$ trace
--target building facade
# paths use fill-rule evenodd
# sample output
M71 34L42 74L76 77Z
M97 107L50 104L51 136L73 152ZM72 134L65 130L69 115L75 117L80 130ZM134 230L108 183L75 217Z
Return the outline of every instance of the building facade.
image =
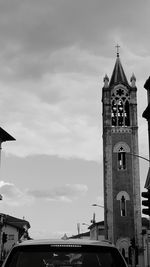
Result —
M104 86L102 90L103 115L103 152L104 174L104 189L105 237L116 245L129 263L131 262L131 254L137 254L132 256L132 265L135 260L137 266L142 260L142 239L141 232L142 232L141 219L140 182L139 167L139 158L135 155L139 155L138 144L138 133L137 110L137 95L136 79L133 74L129 84L125 74L120 60L119 53L117 53L117 57L110 81L107 75L104 78Z
M0 260L4 260L7 255L11 249L14 245L27 239L30 239L28 232L28 230L30 227L30 223L27 221L26 220L17 218L6 214L0 213Z

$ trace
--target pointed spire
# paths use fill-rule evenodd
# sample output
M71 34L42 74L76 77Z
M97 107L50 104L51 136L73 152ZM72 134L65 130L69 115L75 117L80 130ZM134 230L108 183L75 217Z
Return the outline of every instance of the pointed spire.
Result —
M135 75L133 74L135 73L133 73L130 79L131 85L131 87L135 87L136 85L135 86L136 79Z
M104 87L107 88L109 87L109 78L106 73L105 76L103 80L104 82Z
M119 47L117 44L116 48L117 46L117 57L113 72L111 78L109 86L110 86L121 83L127 85L129 85L125 74L122 66L121 63L119 56L119 50L118 52Z

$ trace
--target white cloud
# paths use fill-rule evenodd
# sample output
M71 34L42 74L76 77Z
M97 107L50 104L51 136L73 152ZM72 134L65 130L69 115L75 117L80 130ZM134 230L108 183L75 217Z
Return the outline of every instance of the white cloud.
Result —
M138 110L140 154L146 157L148 153L147 128L147 122L140 116L147 105L146 98L146 92L143 88L144 82L148 78L150 69L149 38L150 21L149 19L150 1L132 0L116 0L112 1L108 0L101 1L97 0L63 0L59 1L53 0L6 0L0 2L0 34L1 38L0 47L0 126L16 138L16 142L7 142L2 144L3 151L7 154L11 154L20 157L24 157L32 155L56 155L63 158L76 158L101 162L102 158L102 108L101 103L103 79L106 72L110 79L115 62L116 53L115 46L118 42L120 46L120 58L128 80L129 80L133 71L137 79L138 93ZM7 205L26 205L38 200L63 202L72 201L86 194L87 190L86 185L67 185L57 188L48 188L48 190L30 190L18 188L15 183L20 178L13 176L14 184L2 182L0 184L0 192L3 196L3 202ZM54 223L54 229L57 222L61 219L58 216ZM101 198L97 198L96 202L101 203ZM36 220L36 224L39 220L39 211ZM44 181L39 180L37 186ZM68 219L69 228L72 223ZM33 176L33 182L37 178ZM73 219L73 214L69 214Z
M3 203L7 205L14 206L27 205L33 201L33 198L27 196L25 192L22 191L13 184L8 182L0 181L0 194L2 195L3 199Z
M128 5L122 2L98 1L70 1L66 0L58 1L36 0L36 7L34 0L21 1L13 0L0 3L0 33L2 41L0 45L0 89L1 97L0 102L1 126L16 138L16 142L3 144L3 148L6 152L22 157L36 154L55 155L66 158L76 158L99 161L102 156L101 95L102 97L103 76L106 72L110 76L115 62L112 58L115 53L115 46L118 41L121 48L123 66L130 76L134 71L138 81L147 76L150 63L150 58L147 54L147 45L142 45L147 38L143 30L139 39L139 31L137 25L145 30L145 26L148 20L141 22L134 19L134 1ZM141 15L148 11L149 2L143 5L140 1L136 1L136 10L140 10ZM136 41L136 47L134 41L138 36L138 47ZM133 28L128 24L133 21ZM126 15L121 14L123 9ZM106 13L109 20L105 19ZM128 14L128 20L124 19Z
M16 87L11 90L1 84L1 91L5 90L5 102L0 106L1 112L6 115L3 118L4 129L5 129L16 138L16 142L10 143L6 143L4 147L7 153L11 153L21 157L33 154L37 154L56 155L62 157L68 158L72 157L81 158L89 160L99 160L99 154L98 150L99 142L99 133L98 106L99 104L97 90L97 85L94 78L83 77L66 74L57 74L48 79L47 76L45 82L40 83L37 88L37 94L34 94L34 89L30 92L29 90L25 91L26 85L21 87L24 89L21 91ZM45 85L46 87L45 92L50 97L52 92L54 98L54 91L57 99L49 101L44 94L41 98L42 90ZM5 103L9 104L9 109L6 109ZM11 128L11 132L7 130Z
M31 190L27 191L28 194L37 199L42 199L50 201L54 201L69 202L73 200L83 196L87 193L88 189L86 185L80 184L66 184L66 185L59 187L47 190L42 190L44 191L38 190Z
M115 1L116 5L110 1L100 2L96 0L92 4L90 0L86 6L84 1L50 1L36 1L36 7L33 0L22 2L24 1L13 0L13 5L8 5L8 1L0 5L0 32L2 39L0 57L0 91L1 95L0 104L1 126L16 138L16 142L2 145L6 152L22 157L36 154L55 155L66 158L79 158L99 161L102 156L102 148L101 103L103 80L103 76L106 72L110 77L116 60L112 60L112 52L115 56L115 45L119 41L123 67L129 76L134 72L140 85L142 78L147 76L150 63L150 58L147 54L147 46L143 45L145 34L141 31L143 38L139 37L138 27L133 27L134 36L131 35L131 30L128 24L129 20L135 22L132 15L134 11L132 2L130 7L122 2ZM141 5L140 1L136 1L136 8L142 13L147 10L149 4ZM118 25L118 20L123 17L120 11L124 7L128 16L128 21L120 19L122 23ZM135 37L138 36L138 46L133 46ZM104 20L106 11L110 20ZM130 33L130 41L124 38ZM99 9L104 12L99 15ZM145 21L140 27L145 27ZM118 10L118 16L114 15Z
M88 190L87 186L82 184L67 184L63 186L58 187L49 189L50 190L29 190L27 189L21 190L14 185L14 184L7 182L1 181L0 184L0 194L2 195L4 204L12 206L18 206L27 205L32 203L36 200L38 199L42 199L46 201L52 201L69 202L79 198L85 196Z

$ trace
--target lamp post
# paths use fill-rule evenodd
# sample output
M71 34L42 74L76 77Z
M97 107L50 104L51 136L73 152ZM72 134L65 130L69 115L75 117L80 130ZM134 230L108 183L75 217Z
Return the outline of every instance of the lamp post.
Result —
M104 206L97 204L92 204L92 206L94 206L104 208Z
M104 209L104 207L105 206L101 205L95 203L93 204L92 205L92 206L102 208ZM98 241L98 234L99 236L98 229L98 225L96 223L96 238Z
M90 225L86 223L82 223L82 225L87 226L89 227Z

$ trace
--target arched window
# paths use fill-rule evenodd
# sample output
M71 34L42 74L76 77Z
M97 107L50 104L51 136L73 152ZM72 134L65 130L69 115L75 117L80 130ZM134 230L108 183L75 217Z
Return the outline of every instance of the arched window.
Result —
M130 150L129 146L125 143L124 142L121 142L117 143L114 147L113 152L117 153L117 166L118 170L126 170L127 166L126 155L127 152L130 152Z
M123 147L120 147L119 151L118 152L118 169L121 170L125 170L126 168L126 153Z
M127 210L126 201L129 200L130 200L130 198L127 192L123 191L122 191L118 193L117 196L117 200L121 201L120 202L120 216L123 217L127 216Z
M118 86L112 91L111 100L111 112L112 122L112 126L122 126L120 127L128 126L130 125L130 121L129 106L129 95L126 88Z
M120 203L121 216L126 216L126 201L124 195L122 195Z

